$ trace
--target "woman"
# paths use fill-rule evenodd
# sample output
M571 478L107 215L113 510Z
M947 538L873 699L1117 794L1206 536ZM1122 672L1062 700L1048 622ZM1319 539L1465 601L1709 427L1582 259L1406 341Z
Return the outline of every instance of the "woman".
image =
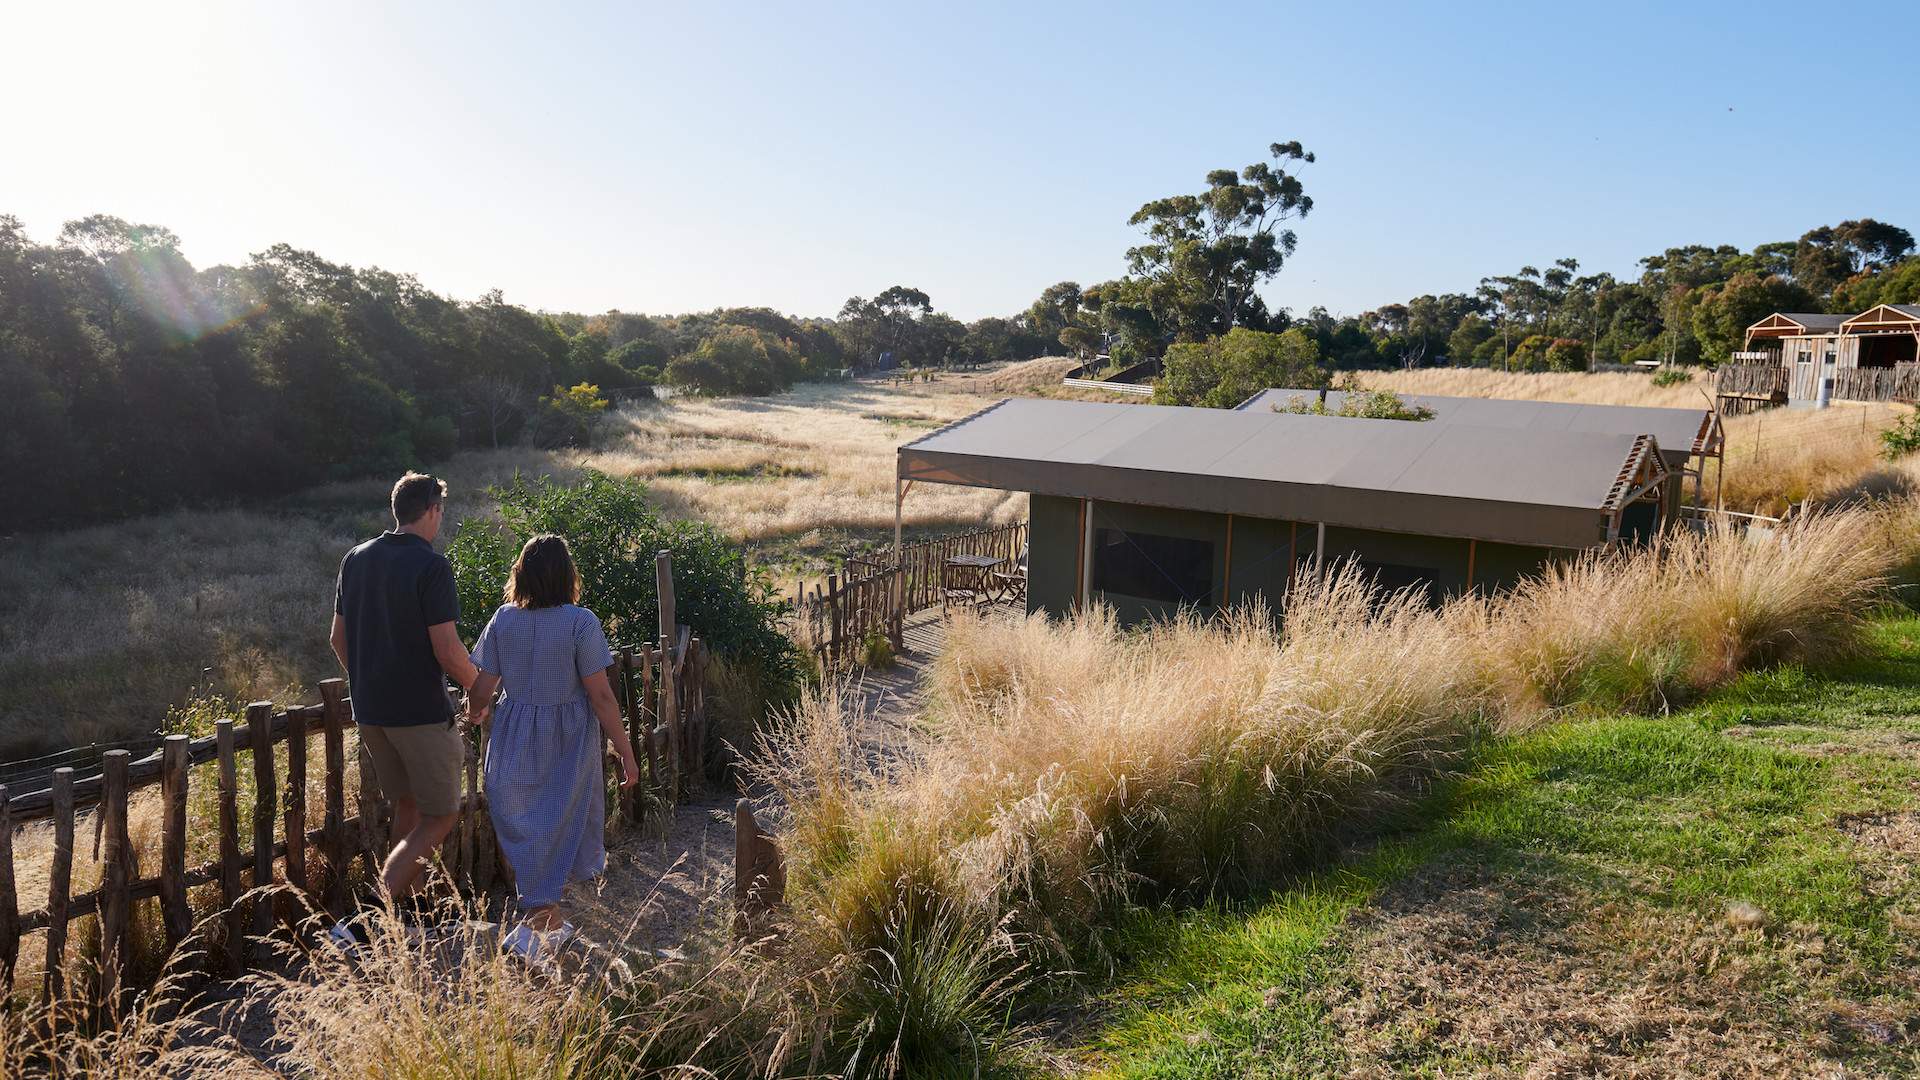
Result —
M575 933L560 909L566 885L599 875L605 867L603 835L605 789L601 760L602 739L610 742L622 768L622 787L637 784L640 771L606 671L614 662L600 622L592 612L577 606L582 581L564 538L544 534L526 542L504 588L504 600L480 636L472 658L480 673L469 697L469 723L492 723L484 771L486 800L503 855L512 870L524 920L507 937L505 946L536 965L546 966L553 952ZM489 705L498 686L505 688L496 710Z

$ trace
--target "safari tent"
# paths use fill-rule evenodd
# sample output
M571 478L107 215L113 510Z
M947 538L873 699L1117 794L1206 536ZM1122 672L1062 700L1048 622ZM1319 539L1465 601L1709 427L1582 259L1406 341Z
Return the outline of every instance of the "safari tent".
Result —
M1676 519L1674 470L1653 433L1456 422L1353 419L1251 408L1227 410L1011 398L904 445L897 452L897 498L904 501L915 483L947 483L1030 493L1028 609L1060 614L1094 599L1110 603L1127 622L1191 607L1209 610L1257 596L1278 606L1293 574L1351 558L1389 587L1422 586L1432 598L1508 584L1550 562L1601 545L1655 535Z

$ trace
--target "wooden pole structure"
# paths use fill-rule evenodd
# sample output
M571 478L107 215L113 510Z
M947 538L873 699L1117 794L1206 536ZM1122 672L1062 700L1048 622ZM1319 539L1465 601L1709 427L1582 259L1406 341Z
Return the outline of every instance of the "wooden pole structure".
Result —
M103 825L102 878L98 900L101 943L96 999L110 1018L121 1013L123 976L126 967L131 920L132 853L128 827L129 767L131 755L126 749L114 749L103 754L103 800L99 811Z
M12 827L8 789L0 783L0 1002L9 999L13 990L20 935L19 910L13 864Z
M252 818L253 862L252 885L255 889L272 884L276 806L274 759L272 736L273 706L271 702L254 702L247 709L255 788ZM261 895L254 903L252 924L255 937L263 937L271 930L272 904L269 898ZM250 939L243 947L243 959L251 960L256 945Z
M335 678L322 681L320 687L323 703L323 741L325 765L325 816L323 828L323 846L329 869L328 885L325 901L331 912L345 914L351 856L347 833L344 786L345 770L344 731L349 709L344 680Z
M241 859L238 840L237 799L237 775L234 728L231 719L222 719L215 722L218 781L219 879L224 932L223 953L228 968L236 972L240 967L242 930L238 902L241 891Z
M684 739L678 693L678 663L675 600L670 551L662 550L656 554L656 592L658 600L658 646L661 651L660 700L668 732L668 749L666 755L670 773L668 788L670 801L677 802L686 789L686 781L681 768L685 752Z
M163 753L162 792L163 814L162 854L159 883L163 925L169 949L176 948L191 930L191 914L188 902L186 876L186 841L189 775L189 737L182 734L167 737Z
M44 996L50 1008L58 1008L65 996L65 961L74 836L73 768L62 767L54 770L51 779L51 796L53 808L54 842L48 889L48 923L45 956Z
M286 742L288 782L284 815L284 831L286 839L285 878L290 885L305 894L309 885L306 867L306 850L307 720L304 710L289 709Z

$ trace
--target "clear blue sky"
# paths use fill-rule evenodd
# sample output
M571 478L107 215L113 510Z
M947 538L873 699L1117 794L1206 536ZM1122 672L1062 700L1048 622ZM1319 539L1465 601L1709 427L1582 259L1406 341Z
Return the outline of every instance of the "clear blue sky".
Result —
M1637 258L1681 242L1753 244L1866 215L1920 230L1920 158L1910 9L1903 5L1422 5L1314 4L703 5L396 3L102 5L75 0L10 12L0 95L9 105L0 158L0 205L47 241L68 218L99 211L174 228L196 265L236 261L281 240L347 263L414 272L432 288L466 299L497 286L513 301L548 309L671 312L747 303L818 315L898 282L918 286L959 318L1016 311L1054 280L1093 282L1121 274L1130 212L1152 197L1198 189L1208 168L1250 164L1275 140L1300 139L1321 159L1303 173L1317 209L1300 227L1299 255L1267 290L1270 304L1353 312L1422 292L1470 289L1479 277L1572 254L1587 268L1632 274Z

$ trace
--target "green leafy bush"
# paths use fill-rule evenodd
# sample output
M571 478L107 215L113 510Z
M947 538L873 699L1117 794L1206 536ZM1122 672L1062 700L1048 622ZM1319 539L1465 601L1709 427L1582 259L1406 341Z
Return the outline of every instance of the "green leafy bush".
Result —
M1912 412L1881 433L1884 457L1890 461L1920 451L1920 412Z
M1410 404L1390 390L1362 391L1356 389L1346 393L1337 408L1329 408L1315 396L1297 395L1283 407L1275 405L1275 410L1298 414L1326 415L1361 418L1421 421L1432 419L1435 414L1432 409L1422 405Z
M1652 386L1664 388L1684 384L1691 381L1692 375L1684 369L1676 367L1662 367L1651 376Z
M710 524L666 519L648 500L644 484L589 470L577 485L565 486L545 476L530 482L523 476L488 493L498 500L501 522L464 521L447 552L454 567L462 614L460 632L471 642L500 603L502 587L522 544L536 534L553 533L567 538L584 581L582 605L595 611L618 646L633 646L656 638L658 619L654 555L663 549L671 553L677 621L689 626L735 669L752 672L774 694L789 694L799 683L796 648L775 623L783 608L763 574L747 566L744 552Z

